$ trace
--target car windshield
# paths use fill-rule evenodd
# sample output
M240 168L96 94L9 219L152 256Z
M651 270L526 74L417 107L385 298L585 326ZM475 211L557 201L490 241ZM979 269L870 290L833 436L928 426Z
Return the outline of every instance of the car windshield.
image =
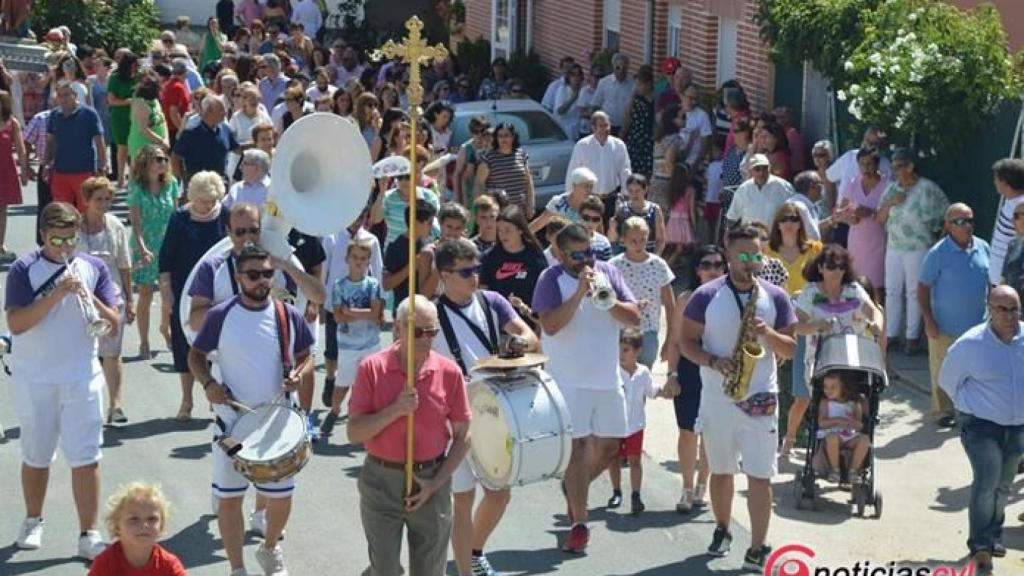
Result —
M546 144L566 141L567 137L561 127L549 116L543 111L520 111L498 112L485 114L493 127L503 122L508 122L516 129L521 145L534 144ZM452 141L460 144L470 139L469 126L469 121L475 115L470 114L457 117L454 124Z

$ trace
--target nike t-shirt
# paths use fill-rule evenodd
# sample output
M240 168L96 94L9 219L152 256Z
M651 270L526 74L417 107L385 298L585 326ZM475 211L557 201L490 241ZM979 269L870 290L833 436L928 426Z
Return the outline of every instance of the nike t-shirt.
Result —
M501 244L497 243L493 248L484 255L481 262L482 266L480 282L490 290L498 293L507 298L514 294L528 304L532 302L534 289L542 271L547 267L547 262L542 252L537 252L527 248L513 254L506 251Z

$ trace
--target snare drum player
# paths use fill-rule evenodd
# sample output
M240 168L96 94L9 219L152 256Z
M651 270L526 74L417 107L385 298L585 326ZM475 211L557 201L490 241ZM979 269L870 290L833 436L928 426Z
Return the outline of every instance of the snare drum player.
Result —
M579 224L570 224L557 235L558 256L561 264L546 269L538 280L531 308L539 314L545 351L549 357L547 370L563 394L572 422L573 441L571 454L563 485L569 504L570 533L563 545L564 552L582 553L590 539L587 523L587 499L590 483L618 453L621 439L627 437L627 408L619 366L619 333L621 328L640 325L641 311L617 268L605 262L596 261L588 230ZM604 311L595 305L591 290L599 274L602 285L611 289L609 308Z
M539 345L536 336L505 298L496 292L479 289L480 263L478 250L473 241L463 238L440 241L435 250L434 262L444 292L436 301L442 335L433 340L433 349L456 362L467 381L473 368L480 359L499 354L500 333L521 338L517 346L525 351L535 351ZM484 488L483 499L473 515L476 479L467 456L452 477L452 490L454 494L452 548L460 576L496 576L483 552L487 539L499 523L510 500L510 489L495 491Z
M223 434L229 431L239 414L227 403L232 400L253 408L280 399L284 393L296 390L303 375L314 368L310 348L313 341L312 334L300 311L271 297L272 279L276 271L267 252L259 246L248 244L233 256L238 294L210 309L189 353L189 366L197 381L202 383L207 399L215 405L218 426ZM214 449L213 492L219 500L218 524L233 576L244 576L242 502L250 482L233 468L231 458L215 444ZM266 575L287 575L279 540L290 514L294 477L277 482L255 485L256 491L266 499L266 525L265 542L257 550L256 557ZM208 355L214 351L218 352L222 383L214 379L209 368Z
M395 344L366 358L359 366L349 405L348 437L352 443L365 443L367 454L358 483L362 523L367 540L370 565L367 576L396 576L402 574L401 555L403 527L407 531L409 546L409 574L413 576L442 576L445 571L451 526L451 478L468 451L470 409L462 373L457 364L432 350L433 341L441 331L436 306L424 297L414 295L398 304L395 319ZM414 494L405 496L406 416L414 413ZM413 347L416 376L415 390L407 390L406 356L409 345ZM409 306L415 306L415 323L409 327Z
M16 544L19 549L39 549L44 527L42 513L51 466L58 443L72 470L71 479L80 528L77 555L90 561L105 549L96 526L100 488L99 465L103 423L102 394L105 379L97 357L97 339L88 333L82 302L91 301L100 317L110 323L112 331L119 329L118 294L104 261L85 254L75 254L81 216L71 204L53 201L41 213L42 248L20 257L8 271L5 301L7 323L13 335L10 390L21 429L21 481L26 513ZM53 361L54 342L61 342L60 362Z
M751 525L751 546L744 557L744 568L762 571L771 549L766 543L772 503L771 479L777 472L776 452L778 441L776 405L778 396L776 360L793 358L795 350L794 326L797 321L790 299L782 289L756 277L762 262L760 232L751 226L739 225L728 232L726 246L729 274L704 284L693 293L684 311L681 340L682 354L699 366L702 386L699 414L710 472L710 495L716 526L708 554L722 557L729 553L732 539L729 529L734 491L733 478L741 470L737 463L742 458L742 472L747 475L749 488L748 509ZM737 402L725 392L726 377L737 369L735 359L742 328L743 342L755 341L763 347L764 353L754 366L746 396ZM756 301L752 309L747 306L756 291Z

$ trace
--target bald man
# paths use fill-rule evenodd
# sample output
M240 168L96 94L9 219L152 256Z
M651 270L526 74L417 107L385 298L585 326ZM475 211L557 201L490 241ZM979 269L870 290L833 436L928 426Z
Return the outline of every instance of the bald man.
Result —
M1024 449L1024 337L1020 320L1021 301L1011 286L1001 285L992 289L988 299L989 320L968 330L950 348L939 377L940 386L953 399L961 429L961 439L973 473L969 504L969 535L967 544L979 574L992 573L992 558L1005 556L1006 550L1002 542L1002 529L1007 498Z
M982 322L985 317L985 300L988 290L989 244L974 235L974 218L972 209L964 203L954 203L946 210L944 221L947 234L932 247L924 258L917 288L919 304L922 311L928 343L932 391L931 406L931 417L939 427L948 428L955 425L954 407L950 399L938 386L938 375L949 348L955 340L972 327Z

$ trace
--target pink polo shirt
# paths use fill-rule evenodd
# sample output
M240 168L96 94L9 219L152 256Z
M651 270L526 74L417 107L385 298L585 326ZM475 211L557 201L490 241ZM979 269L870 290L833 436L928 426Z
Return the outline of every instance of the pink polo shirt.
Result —
M431 350L419 372L415 386L419 397L419 404L414 415L414 460L428 461L444 454L451 439L448 423L470 421L471 414L462 372L456 363ZM359 366L349 405L349 412L352 416L379 412L394 402L406 384L405 359L399 357L397 345L393 345L364 359ZM406 455L406 417L396 419L378 434L365 442L368 453L378 458L393 462L404 462Z

